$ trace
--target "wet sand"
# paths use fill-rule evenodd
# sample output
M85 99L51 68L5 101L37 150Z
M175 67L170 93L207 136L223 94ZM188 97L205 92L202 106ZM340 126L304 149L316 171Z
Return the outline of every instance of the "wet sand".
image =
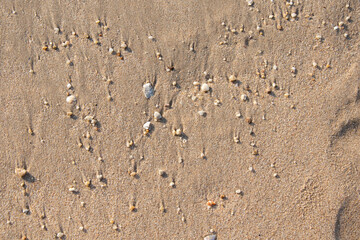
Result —
M359 1L254 0L196 1L43 1L4 1L0 6L0 96L1 100L0 183L0 239L203 239L209 235L220 239L360 239L360 140Z

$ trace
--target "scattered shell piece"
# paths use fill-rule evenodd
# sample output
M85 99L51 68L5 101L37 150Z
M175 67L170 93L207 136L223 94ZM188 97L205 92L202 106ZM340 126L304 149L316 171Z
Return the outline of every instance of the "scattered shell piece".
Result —
M279 178L279 175L276 173L275 173L272 175L276 178Z
M146 130L150 130L151 128L151 123L150 122L146 122L143 126L144 129Z
M109 49L109 53L112 54L114 53L114 50L111 46Z
M218 237L214 234L212 234L207 236L203 239L206 240L216 240L217 238Z
M248 99L247 95L243 94L242 94L240 98L242 101L247 101Z
M247 0L248 7L249 6L253 6L254 2L253 0Z
M134 145L134 144L133 140L129 140L126 142L126 146L129 148L133 147Z
M58 238L62 238L66 235L64 233L60 232L56 234L56 237Z
M154 117L155 121L160 121L162 119L162 115L158 112L156 112L158 111L154 112Z
M239 189L238 188L235 192L236 194L241 195L243 194L243 191Z
M182 131L179 127L178 129L173 129L172 134L175 136L181 136L182 135Z
M73 192L74 193L79 191L74 187L70 187L69 190L71 192Z
M199 86L200 84L200 82L194 81L193 84L195 86Z
M69 104L73 104L77 102L75 101L77 101L75 96L74 95L70 95L66 98L66 102Z
M146 98L148 99L152 96L154 95L154 90L151 84L149 83L147 83L143 85L143 92Z
M198 114L201 116L205 117L206 116L206 112L202 110L198 111Z
M229 81L233 83L233 81L234 83L237 79L235 75L230 75L229 77Z
M175 183L174 182L170 182L169 186L171 187L175 187Z
M27 170L23 168L16 168L15 170L15 174L22 178L23 177L27 174Z
M208 84L207 83L203 83L201 86L201 91L206 93L209 92L210 88Z
M219 106L221 105L221 103L219 99L215 99L214 101L214 105Z
M242 116L240 112L236 112L235 116L238 118L241 118Z
M212 207L217 205L216 204L214 201L208 200L206 204L210 209Z
M124 41L122 41L120 46L121 48L126 49L128 47L126 42Z
M254 168L251 166L250 166L248 170L251 172L255 172Z
M165 177L166 176L166 172L163 170L159 170L159 172L158 172L161 177Z

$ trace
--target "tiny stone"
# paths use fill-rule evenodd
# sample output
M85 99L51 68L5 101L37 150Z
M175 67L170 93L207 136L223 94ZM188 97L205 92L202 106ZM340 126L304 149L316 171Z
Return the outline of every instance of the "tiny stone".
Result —
M199 86L201 84L199 82L195 81L193 83L194 86Z
M169 185L170 187L174 187L175 185L174 181L173 183L172 181Z
M112 54L113 54L114 50L114 49L110 47L109 49L109 53Z
M242 101L247 101L248 99L247 95L243 94L242 94L240 98Z
M272 175L276 178L280 177L279 176L277 173L275 173Z
M83 231L84 229L83 225L82 227L81 225L79 228L80 231Z
M242 116L240 112L236 112L236 116L237 118L241 118Z
M151 84L149 83L147 83L143 85L143 92L146 98L148 99L152 96L154 95L154 90Z
M254 168L251 166L250 165L249 170L250 172L254 172Z
M71 89L72 87L71 83L68 83L67 85L67 89Z

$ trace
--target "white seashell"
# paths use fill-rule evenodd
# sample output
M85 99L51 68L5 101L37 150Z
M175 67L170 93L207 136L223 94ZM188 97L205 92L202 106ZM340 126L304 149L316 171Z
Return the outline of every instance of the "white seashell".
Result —
M150 122L146 122L143 126L144 129L146 130L150 130L151 126L151 123Z
M145 97L149 99L150 97L154 95L154 90L151 84L149 83L147 83L143 85L143 90Z
M203 239L206 240L216 240L216 235L212 234L207 236Z
M77 101L75 96L73 95L71 95L66 98L66 102L70 104L76 103L76 101Z
M158 112L154 112L154 115L155 121L158 121L162 119L162 117L160 113Z

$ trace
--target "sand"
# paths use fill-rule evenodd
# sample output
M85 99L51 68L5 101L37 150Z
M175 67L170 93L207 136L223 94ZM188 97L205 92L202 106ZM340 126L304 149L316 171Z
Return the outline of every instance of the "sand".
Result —
M246 0L172 1L163 0L91 1L3 1L0 5L0 94L1 100L0 183L0 239L202 239L211 233L220 239L360 239L360 113L359 0L313 1L254 0L250 7ZM149 83L153 89L154 96L144 95L143 85Z

